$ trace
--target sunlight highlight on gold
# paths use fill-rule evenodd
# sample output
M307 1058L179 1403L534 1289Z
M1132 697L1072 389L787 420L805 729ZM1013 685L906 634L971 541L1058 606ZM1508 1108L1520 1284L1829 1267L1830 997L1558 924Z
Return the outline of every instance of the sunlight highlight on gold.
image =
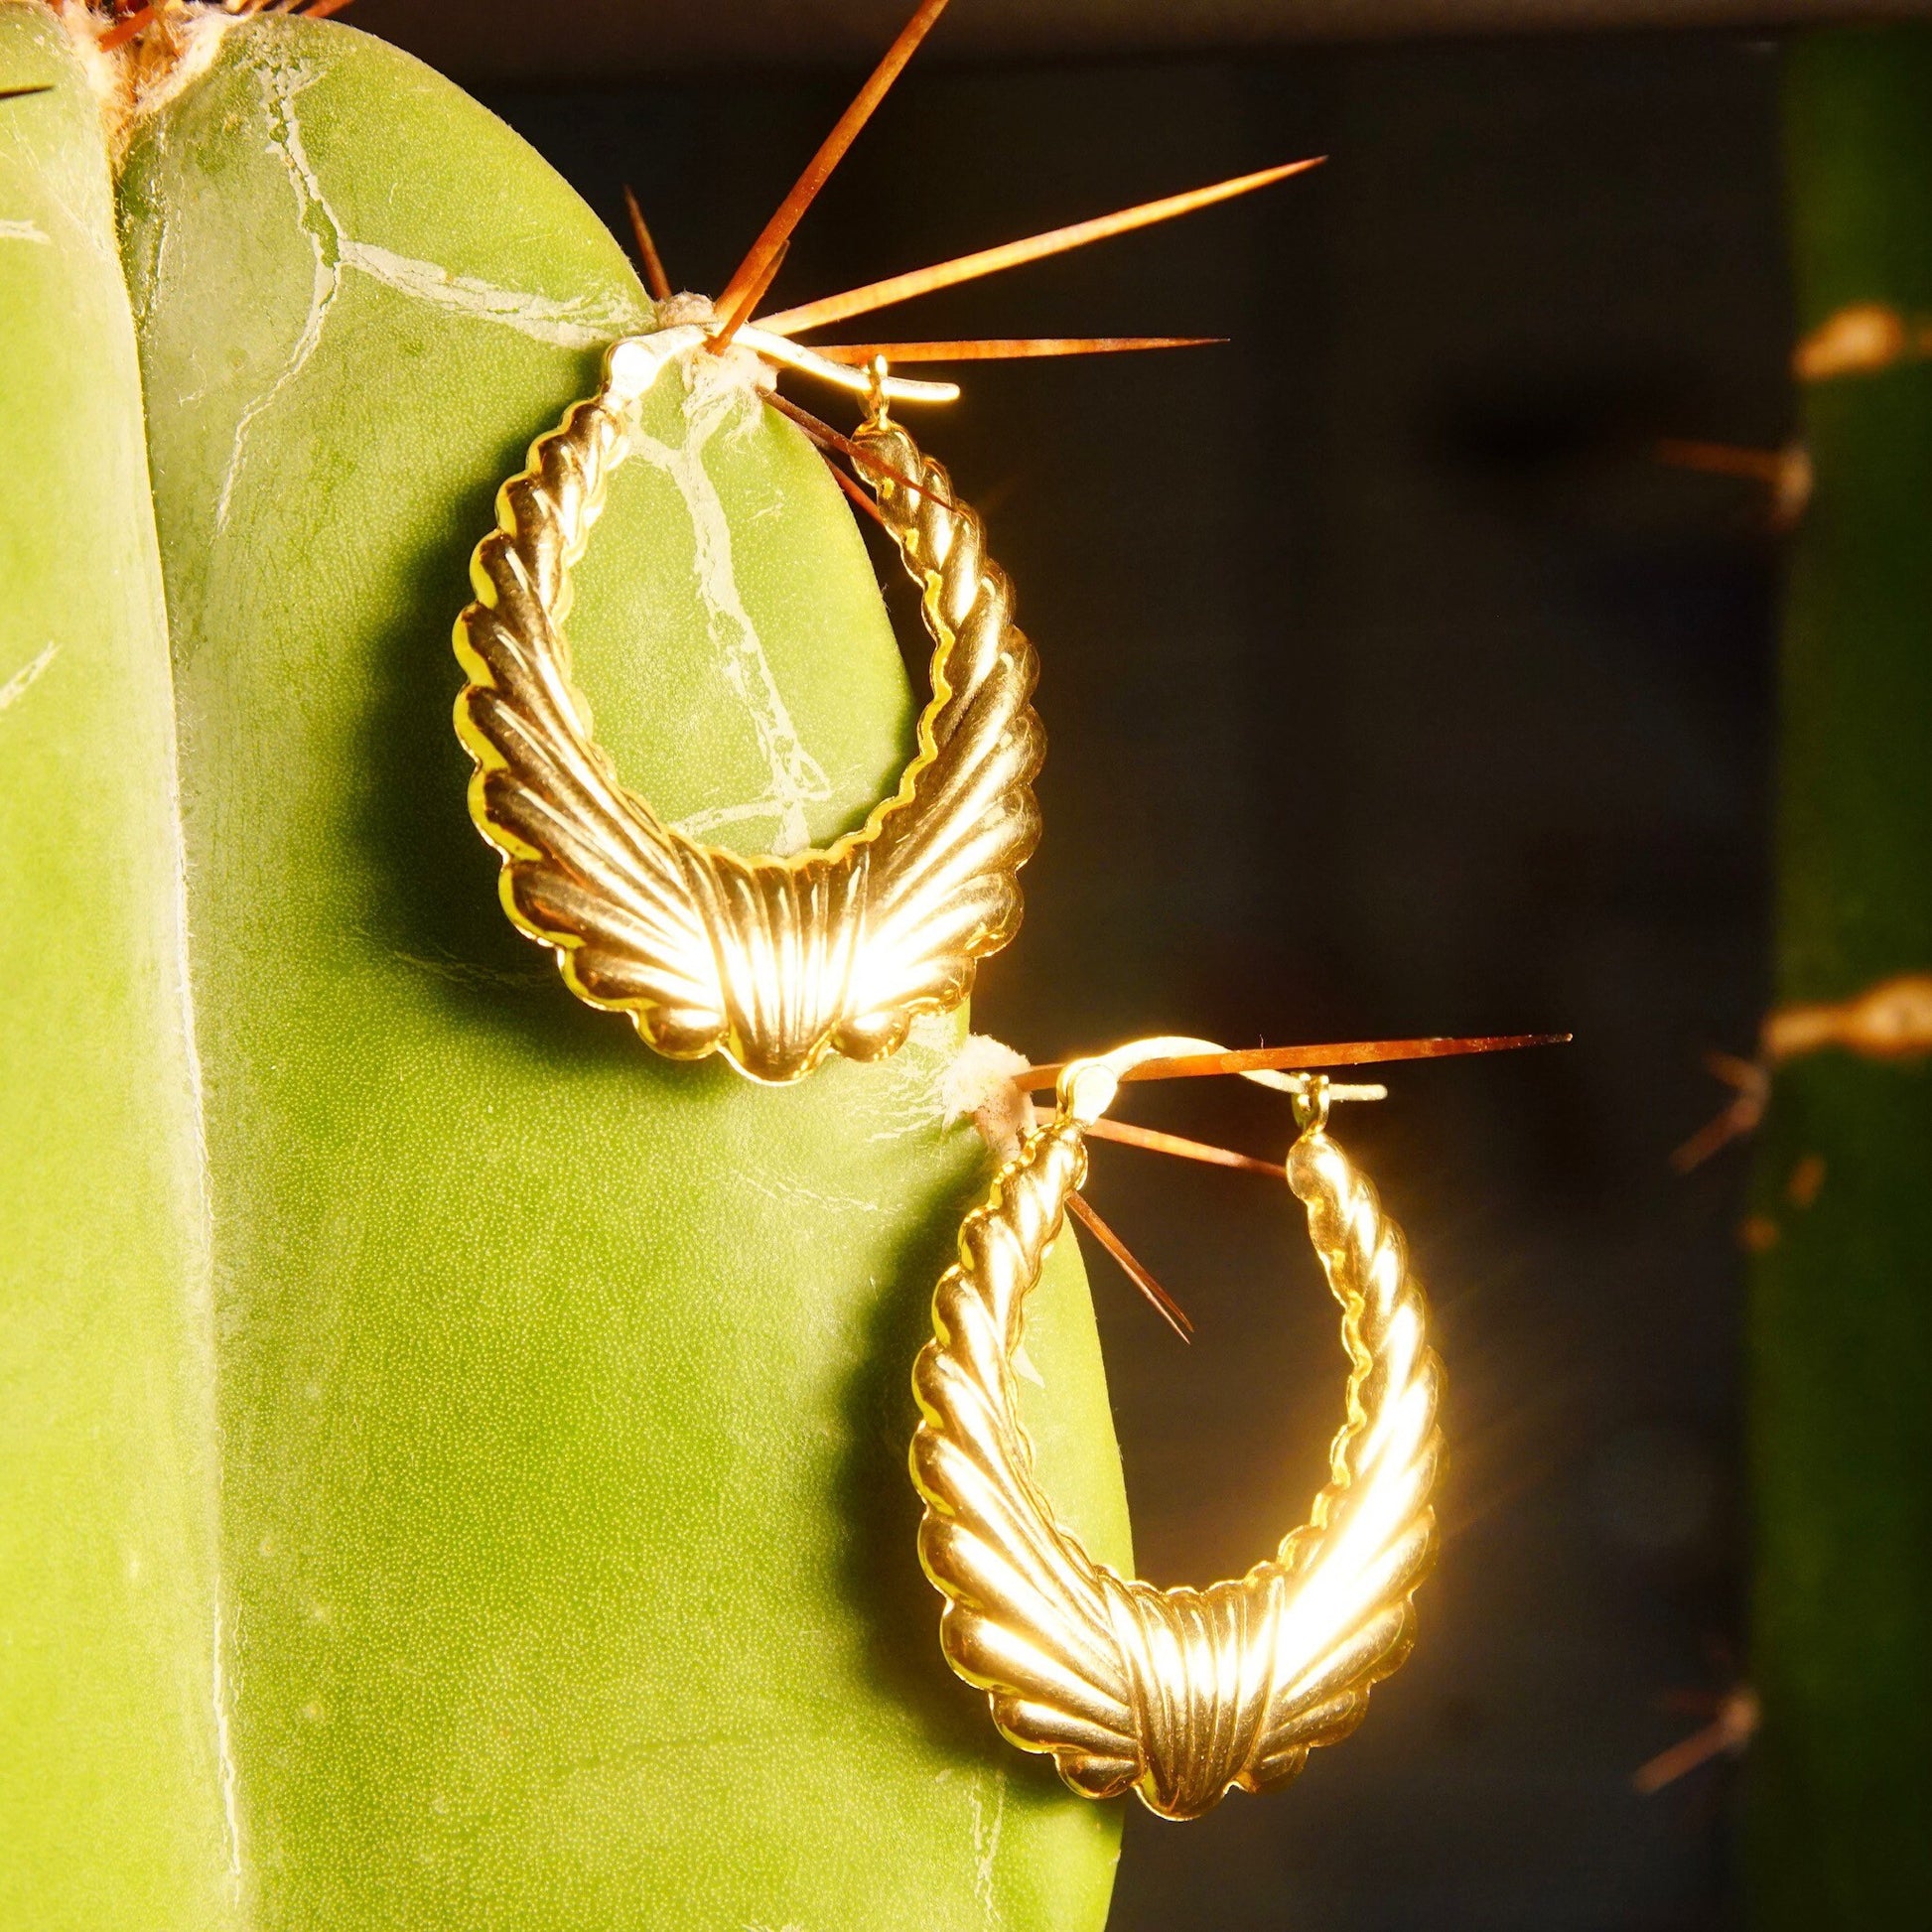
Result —
M996 1725L1022 1750L1052 1755L1068 1787L1094 1799L1135 1792L1162 1817L1196 1818L1236 1787L1256 1792L1292 1781L1312 1748L1344 1737L1364 1716L1371 1686L1400 1666L1414 1639L1412 1596L1433 1555L1442 1374L1400 1229L1382 1213L1375 1191L1325 1131L1332 1090L1319 1074L1293 1082L1302 1131L1285 1163L1286 1179L1307 1209L1311 1239L1342 1311L1342 1342L1350 1364L1343 1424L1332 1444L1330 1478L1304 1524L1241 1580L1161 1589L1095 1563L1038 1489L1019 1413L1013 1359L1023 1335L1025 1301L1086 1173L1085 1136L1134 1067L1205 1044L1154 1038L1067 1065L1059 1075L1057 1117L1029 1136L960 1231L960 1259L941 1279L934 1297L934 1337L919 1354L913 1383L922 1418L911 1448L912 1477L926 1503L918 1547L927 1576L945 1596L940 1641L955 1673L987 1692Z

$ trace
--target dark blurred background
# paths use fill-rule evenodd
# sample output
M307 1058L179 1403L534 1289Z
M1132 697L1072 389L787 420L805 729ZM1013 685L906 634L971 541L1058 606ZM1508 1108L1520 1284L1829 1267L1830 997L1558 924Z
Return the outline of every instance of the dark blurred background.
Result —
M1410 1232L1438 1306L1451 1389L1443 1558L1421 1600L1425 1640L1360 1731L1283 1798L1233 1800L1184 1830L1131 1812L1113 1924L1121 1931L1656 1932L1731 1922L1727 1763L1641 1799L1630 1776L1734 1681L1741 1635L1737 1382L1739 1166L1724 1157L1679 1179L1669 1152L1724 1102L1705 1050L1749 1050L1764 1002L1768 741L1779 545L1762 487L1660 463L1660 438L1775 449L1791 429L1773 46L1735 33L1250 50L1214 57L947 66L941 29L811 215L768 307L1304 153L1328 165L1266 195L854 325L853 337L1195 332L1234 340L1190 353L968 368L965 400L925 432L987 521L1044 660L1046 840L1030 874L1024 938L985 975L974 1021L1039 1059L1159 1030L1276 1042L1418 1033L1574 1029L1573 1047L1395 1071L1388 1105L1352 1111L1342 1129ZM1093 1266L1145 1575L1198 1581L1246 1568L1305 1507L1339 1412L1333 1319L1285 1195L1266 1181L1105 1149L1092 1196L1199 1323L1193 1348L1179 1346L1103 1260ZM716 290L854 87L846 69L688 72L598 90L484 92L623 233L620 184L634 183L677 285ZM1277 1155L1290 1129L1278 1100L1219 1080L1137 1096L1133 1117Z

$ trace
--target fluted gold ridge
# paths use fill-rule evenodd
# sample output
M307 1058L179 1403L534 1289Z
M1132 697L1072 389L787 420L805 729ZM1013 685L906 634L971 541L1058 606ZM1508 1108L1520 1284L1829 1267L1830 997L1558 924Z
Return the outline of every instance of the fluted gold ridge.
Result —
M1331 1475L1306 1523L1241 1580L1162 1589L1096 1565L1037 1488L1011 1361L1022 1334L1025 1302L1087 1167L1082 1122L1063 1075L1059 1118L1027 1138L960 1231L960 1257L934 1292L934 1337L918 1355L912 1382L922 1418L911 1447L911 1475L925 1503L918 1550L927 1576L945 1597L940 1641L955 1673L987 1692L995 1724L1021 1749L1053 1755L1063 1781L1084 1796L1108 1799L1134 1789L1154 1812L1173 1820L1201 1816L1234 1786L1255 1792L1292 1781L1313 1747L1339 1740L1362 1720L1371 1686L1400 1666L1413 1640L1412 1596L1433 1555L1442 1366L1427 1344L1425 1300L1409 1273L1403 1234L1317 1118L1293 1146L1285 1177L1307 1208L1311 1238L1343 1312L1342 1339L1350 1364L1344 1422L1331 1447Z
M479 544L471 568L477 597L457 621L454 645L469 680L456 703L456 731L477 765L468 791L473 820L502 856L499 896L516 926L556 952L565 983L590 1005L628 1013L648 1045L680 1060L719 1052L756 1081L798 1080L833 1050L864 1060L896 1051L916 1014L951 1010L969 993L977 961L1009 943L1023 915L1017 874L1036 846L1041 823L1031 786L1044 756L1044 733L1030 703L1038 668L1034 647L1012 621L1012 586L985 552L983 525L898 424L871 423L857 433L884 520L923 597L933 694L918 723L917 751L894 795L878 804L862 828L824 849L749 859L690 839L625 787L588 730L564 631L574 567L603 508L610 476L627 454L635 405L663 368L704 340L686 329L622 342L611 352L604 388L533 445L527 468L498 491L498 526Z

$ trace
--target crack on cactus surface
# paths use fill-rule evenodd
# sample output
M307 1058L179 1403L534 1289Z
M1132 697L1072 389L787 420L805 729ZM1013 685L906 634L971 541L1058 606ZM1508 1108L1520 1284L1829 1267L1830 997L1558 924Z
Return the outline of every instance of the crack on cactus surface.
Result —
M282 165L295 200L298 225L314 256L313 285L303 326L274 380L245 406L239 418L215 504L215 531L225 529L254 427L297 382L321 345L326 325L351 269L412 300L565 348L588 349L649 323L648 313L633 303L605 297L559 298L512 290L354 238L333 206L305 144L299 100L322 72L298 59L252 49L248 58L267 109L269 146ZM748 435L761 422L755 384L736 369L720 369L692 387L685 400L686 435L680 448L635 432L633 451L672 482L686 505L693 531L695 583L708 636L728 687L746 710L768 780L757 797L707 809L680 821L680 829L702 839L736 825L771 826L770 849L783 856L810 845L808 810L834 796L825 766L806 749L737 582L728 513L703 460L714 437Z
M50 642L41 652L0 685L0 714L15 705L50 667L61 648L60 642Z
M868 1144L923 1138L936 1144L958 1126L960 1117L951 1110L945 1091L945 1074L958 1053L965 1033L957 1015L922 1014L913 1021L906 1043L898 1055L915 1081L897 1098L880 1109L880 1125L866 1135Z
M79 246L96 260L114 261L114 251L104 242L101 224L69 199L69 184L58 170L48 169L38 148L28 140L18 121L0 120L0 136L9 165L19 168L45 199L44 209L57 212L67 231L66 239ZM8 218L0 221L0 239L11 239L33 244L52 244L55 238L34 218Z
M215 531L225 528L252 426L300 376L320 344L327 315L340 292L343 278L342 232L305 150L295 101L317 75L302 66L268 58L257 66L270 121L270 142L283 163L296 199L298 226L309 239L315 258L314 281L309 311L299 337L275 381L248 404L237 423L232 449L215 504Z
M233 1897L239 1902L244 1880L238 1795L238 1770L231 1737L230 1707L225 1659L226 1638L218 1588L213 1617L211 1698L228 1861L228 1875Z
M757 421L758 404L742 389L701 388L687 404L687 433L682 447L674 448L637 429L631 433L632 452L670 478L690 513L695 545L693 568L709 633L728 685L746 708L770 776L768 790L749 802L699 812L679 822L679 829L697 839L730 825L757 820L776 823L772 848L780 857L804 849L810 841L805 807L829 799L833 790L825 769L805 747L777 685L767 655L737 585L730 527L725 506L703 463L704 452L718 430Z
M400 294L484 322L512 329L537 341L569 348L590 348L607 345L613 338L641 327L649 318L632 306L590 298L558 299L510 290L373 245L344 238L343 262Z
M515 971L465 960L452 955L432 956L390 947L391 957L426 975L452 985L505 988L520 991L535 987L548 988L553 982L555 973L548 967L523 971Z
M321 344L325 324L351 269L408 298L487 324L505 327L543 343L574 349L595 347L647 322L645 313L633 305L595 298L558 299L502 287L352 238L332 206L304 143L298 99L321 75L303 62L282 59L271 53L252 61L269 118L269 140L287 175L296 201L298 224L315 255L314 287L306 322L279 375L242 413L216 506L215 528L224 529L251 428L300 376Z
M1003 1923L995 1895L995 1865L1005 1821L1007 1794L1007 1774L1003 1768L993 1772L994 1804L990 1823L984 1816L980 1790L981 1780L977 1778L968 1790L975 1855L974 1895L984 1911L986 1924L991 1928Z
M886 1210L881 1202L857 1196L824 1192L794 1181L762 1175L748 1169L741 1169L737 1177L747 1187L781 1205L800 1205L840 1212L858 1212L875 1215Z

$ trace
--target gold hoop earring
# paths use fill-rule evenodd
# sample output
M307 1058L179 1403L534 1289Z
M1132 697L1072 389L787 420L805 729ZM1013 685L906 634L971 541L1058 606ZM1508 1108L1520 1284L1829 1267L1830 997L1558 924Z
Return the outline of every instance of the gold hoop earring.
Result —
M915 1015L955 1008L970 990L977 961L1009 943L1023 912L1017 876L1040 835L1032 782L1043 759L1044 736L1030 701L1038 668L1033 646L1012 621L1012 587L986 553L980 519L953 496L948 478L880 407L886 397L938 398L954 389L825 364L797 345L746 329L737 337L878 399L856 438L886 525L923 596L933 690L897 790L854 833L819 851L747 859L685 836L624 787L589 732L563 629L575 565L603 508L609 478L628 453L632 412L667 366L702 347L717 324L684 324L615 345L601 389L532 446L527 468L498 491L498 526L478 546L471 569L477 599L458 619L454 643L468 681L456 704L456 731L476 765L468 794L474 822L503 859L498 892L513 923L555 952L566 984L589 1005L627 1013L650 1047L680 1060L721 1052L745 1075L770 1084L798 1080L833 1050L868 1060L896 1051Z
M1295 1091L1300 1134L1284 1165L1287 1181L1307 1207L1311 1239L1343 1311L1342 1337L1350 1361L1345 1420L1331 1447L1331 1477L1307 1522L1241 1580L1163 1590L1094 1563L1037 1489L1011 1367L1029 1293L1086 1171L1085 1129L1106 1112L1122 1075L1141 1063L1206 1045L1164 1037L1067 1064L1058 1078L1056 1119L1029 1134L960 1231L960 1259L937 1284L933 1338L919 1354L912 1379L922 1418L911 1448L912 1477L925 1503L918 1550L928 1578L943 1595L941 1646L955 1674L987 1692L995 1724L1022 1750L1052 1755L1070 1788L1096 1800L1135 1790L1152 1810L1172 1820L1201 1816L1235 1786L1256 1792L1292 1781L1313 1747L1339 1740L1363 1718L1371 1685L1400 1666L1413 1641L1412 1596L1432 1558L1442 1369L1427 1341L1425 1300L1409 1273L1403 1235L1325 1129L1330 1098L1344 1096L1321 1076L1264 1076Z

